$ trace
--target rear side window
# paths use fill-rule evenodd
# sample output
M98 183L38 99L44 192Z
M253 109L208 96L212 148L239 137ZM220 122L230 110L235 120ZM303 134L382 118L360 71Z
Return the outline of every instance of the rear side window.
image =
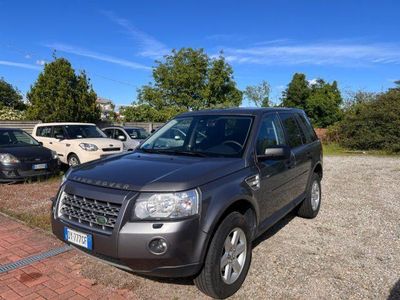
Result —
M36 135L42 137L51 137L51 133L52 129L50 126L44 126L42 127L38 127L36 131Z
M298 114L300 123L302 128L303 128L304 133L307 143L310 143L318 139L317 138L317 137L309 119L303 114Z
M288 141L287 141L290 147L293 148L300 146L303 144L303 134L299 127L294 114L286 113L282 113L284 114L280 114L283 126L285 129L287 135Z

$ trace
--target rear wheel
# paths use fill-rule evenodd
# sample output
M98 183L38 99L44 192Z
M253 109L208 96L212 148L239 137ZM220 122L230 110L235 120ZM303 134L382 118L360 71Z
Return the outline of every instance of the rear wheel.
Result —
M243 215L237 212L233 212L224 219L216 231L209 248L202 271L194 281L196 285L202 292L211 297L220 299L226 298L234 294L241 286L247 275L250 266L251 258L251 233L250 228Z
M310 185L308 188L306 197L304 201L300 204L297 214L302 217L307 218L315 218L317 215L319 211L321 203L321 181L319 176L316 172L312 176L311 180Z
M70 154L68 157L68 164L70 167L74 167L80 164L80 161L77 155L75 154Z

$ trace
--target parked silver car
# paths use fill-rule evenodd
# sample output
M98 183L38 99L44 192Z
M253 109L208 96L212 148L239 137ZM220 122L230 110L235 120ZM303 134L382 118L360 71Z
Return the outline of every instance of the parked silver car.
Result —
M149 136L149 133L144 129L140 127L124 127L114 126L112 127L107 127L102 129L106 136L110 138L118 140L123 142L124 150L127 151L131 151L135 149L144 140Z

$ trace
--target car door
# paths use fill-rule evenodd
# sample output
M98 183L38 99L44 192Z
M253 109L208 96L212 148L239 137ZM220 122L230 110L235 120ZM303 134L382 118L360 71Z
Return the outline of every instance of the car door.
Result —
M42 143L44 147L49 148L50 148L50 144L49 143L51 140L52 127L50 126L39 126L36 128L36 132L34 133L34 137L40 142Z
M267 159L257 158L256 164L259 170L260 182L260 186L259 190L255 191L255 195L259 200L261 219L264 220L283 207L292 199L291 182L291 168L292 158L275 158ZM259 129L256 141L255 150L257 156L265 154L265 149L278 146L285 146L286 144L284 132L280 121L276 113L269 113L264 115Z
M67 154L67 144L65 131L63 126L61 125L57 125L59 126L53 126L52 135L52 139L50 142L52 146L52 150L54 150L59 156L62 161L63 161Z
M300 125L297 118L297 113L287 112L279 113L285 132L286 138L293 154L295 162L291 170L291 180L292 180L290 189L292 193L292 200L293 200L299 197L302 197L307 187L308 177L311 167L311 156L305 138L304 133L301 129Z

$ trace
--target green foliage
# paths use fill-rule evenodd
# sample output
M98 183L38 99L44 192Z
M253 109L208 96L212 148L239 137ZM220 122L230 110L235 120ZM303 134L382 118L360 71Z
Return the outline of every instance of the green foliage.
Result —
M236 88L236 84L233 78L233 71L230 65L226 63L223 57L212 59L201 49L197 50L190 48L183 48L179 50L173 50L171 55L166 55L163 62L157 60L156 65L153 69L153 76L154 82L144 86L138 90L139 107L137 106L131 109L139 119L156 117L162 119L174 114L174 110L180 111L239 106L242 100L242 92ZM144 116L137 115L142 112Z
M185 109L177 107L166 107L162 109L158 110L150 105L144 104L135 105L120 108L120 112L124 117L124 121L128 122L132 121L139 122L165 122L169 120L178 114L186 111Z
M305 75L300 73L295 73L287 88L283 93L282 102L282 106L287 107L295 107L305 110L307 114L311 119L314 126L324 128L340 120L342 116L341 107L343 101L336 81L334 81L330 84L321 79L317 79L316 83L310 84L307 80Z
M15 88L10 84L3 79L5 78L0 78L0 108L5 107L18 110L23 110L27 107L26 106L22 100L22 96L17 88Z
M299 73L295 73L291 81L288 85L287 90L283 91L282 100L282 106L287 107L294 107L302 109L305 109L306 107L307 100L310 94L310 89L309 84L306 78L305 74Z
M253 102L257 107L269 107L270 105L270 101L269 97L270 93L270 86L267 81L262 81L259 85L251 86L247 86L243 94L247 97L246 98Z
M24 111L17 110L12 108L4 107L0 107L0 120L14 121L17 120L23 120L26 118L25 113Z
M95 122L99 120L100 116L100 111L96 103L97 96L93 89L87 76L83 71L76 75L69 61L63 58L54 58L54 61L45 65L44 70L39 76L27 96L30 105L28 109L28 114L29 118L46 122L64 122L68 121L73 122Z
M342 98L339 90L338 89L336 81L334 80L332 84L326 83L320 78L315 84L311 85L309 97L306 101L306 105L305 110L307 114L311 119L313 125L320 128L324 128L335 123L341 119L342 113L340 107L342 103Z
M368 150L383 150L393 152L400 152L400 88L397 87L380 94L376 94L372 100L354 102L345 112L343 120L338 123L337 132L341 146L353 149Z

